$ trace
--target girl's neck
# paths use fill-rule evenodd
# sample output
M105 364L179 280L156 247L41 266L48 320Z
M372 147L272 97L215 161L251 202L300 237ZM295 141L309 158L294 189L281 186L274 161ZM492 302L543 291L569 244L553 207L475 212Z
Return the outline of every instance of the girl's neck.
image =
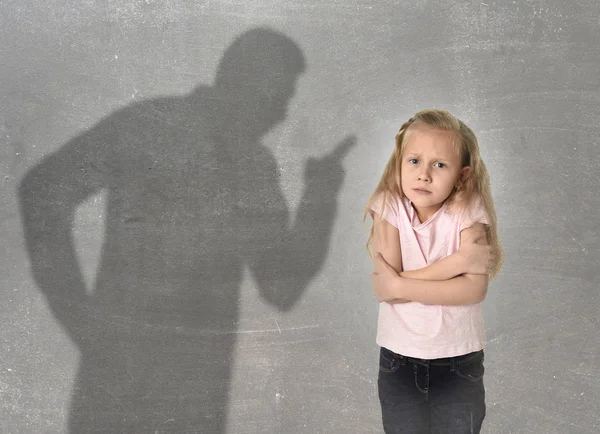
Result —
M424 210L418 210L412 203L411 205L415 211L418 219L421 224L424 223L433 217L443 206L445 202L444 203L437 205L434 207L430 207Z

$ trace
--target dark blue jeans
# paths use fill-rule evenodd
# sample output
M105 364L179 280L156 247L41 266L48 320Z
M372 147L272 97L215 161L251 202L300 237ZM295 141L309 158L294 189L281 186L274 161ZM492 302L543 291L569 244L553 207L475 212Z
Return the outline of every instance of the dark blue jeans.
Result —
M485 392L483 381L484 367L484 354L483 350L455 357L429 360L405 357L382 347L380 351L378 386L384 430L386 434L406 433L417 434L426 433L463 434L479 433L486 413Z

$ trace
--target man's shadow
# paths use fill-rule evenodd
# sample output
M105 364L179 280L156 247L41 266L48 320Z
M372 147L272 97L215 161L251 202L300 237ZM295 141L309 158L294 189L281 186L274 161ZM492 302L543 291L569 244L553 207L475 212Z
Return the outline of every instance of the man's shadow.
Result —
M354 136L343 139L327 157L306 162L302 199L293 222L279 184L278 165L271 152L259 142L261 137L286 117L286 108L306 64L302 53L293 40L271 29L257 28L240 35L225 52L213 86L199 86L190 95L147 100L116 111L30 169L20 184L19 198L33 275L52 311L82 353L72 398L69 423L70 432L183 432L224 433L234 345L239 314L238 298L244 265L249 268L263 298L281 310L290 310L324 263L337 206L337 196L344 177L341 160L355 142ZM87 291L76 257L72 233L75 211L82 202L101 191L106 191L105 235L95 289Z

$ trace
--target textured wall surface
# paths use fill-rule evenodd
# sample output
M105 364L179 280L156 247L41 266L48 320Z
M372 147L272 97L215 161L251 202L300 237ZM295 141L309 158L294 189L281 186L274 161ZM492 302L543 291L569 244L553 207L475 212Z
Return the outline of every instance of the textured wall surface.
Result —
M600 7L596 0L466 2L318 0L197 1L165 0L58 1L6 0L0 5L0 165L2 290L0 308L0 433L130 432L299 433L382 433L377 395L376 304L369 277L372 267L364 247L368 227L362 224L362 210L392 150L395 131L417 110L431 106L450 110L476 131L491 179L507 264L490 286L484 308L488 340L486 353L487 433L594 433L600 431L599 264L597 169L600 151Z

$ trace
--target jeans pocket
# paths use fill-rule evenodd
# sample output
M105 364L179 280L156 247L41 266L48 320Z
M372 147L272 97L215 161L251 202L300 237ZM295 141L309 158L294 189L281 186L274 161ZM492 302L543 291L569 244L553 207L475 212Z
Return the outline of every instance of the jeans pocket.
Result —
M468 380L474 382L480 381L484 374L485 369L483 364L484 360L484 355L482 350L473 357L463 361L458 361L455 372L460 377Z
M400 364L399 361L391 351L381 346L380 352L379 365L379 370L385 373L390 373L395 372Z

